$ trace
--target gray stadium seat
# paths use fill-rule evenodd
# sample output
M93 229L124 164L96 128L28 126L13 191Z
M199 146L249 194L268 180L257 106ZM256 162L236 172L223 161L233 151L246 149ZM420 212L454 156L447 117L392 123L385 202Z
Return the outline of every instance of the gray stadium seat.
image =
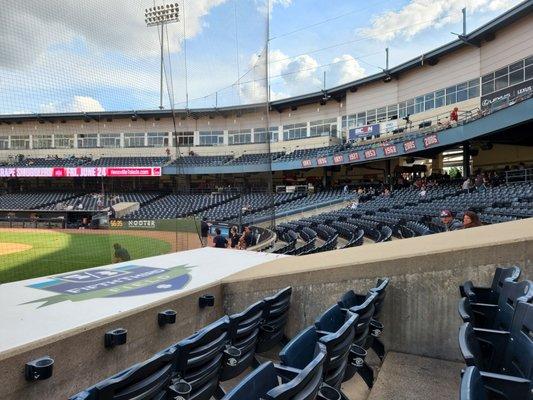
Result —
M292 287L287 287L279 292L275 295L264 299L265 307L262 325L261 323L256 352L261 353L268 351L278 344L286 340L284 333L284 329L287 321L292 291Z

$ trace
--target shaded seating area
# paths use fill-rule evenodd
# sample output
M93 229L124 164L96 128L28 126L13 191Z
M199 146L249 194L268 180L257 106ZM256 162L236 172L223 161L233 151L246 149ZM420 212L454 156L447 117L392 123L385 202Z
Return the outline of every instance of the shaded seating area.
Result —
M459 303L459 313L463 321L459 333L459 345L466 367L462 376L460 395L460 400L490 400L494 399L515 400L530 400L533 392L533 282L528 280L518 281L521 270L517 267L495 269L491 287L476 287L469 281L461 286L460 292L463 296Z

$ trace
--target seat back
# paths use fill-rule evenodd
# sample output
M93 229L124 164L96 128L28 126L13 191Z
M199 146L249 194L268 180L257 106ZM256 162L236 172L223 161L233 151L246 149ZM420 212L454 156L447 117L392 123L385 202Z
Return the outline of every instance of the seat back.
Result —
M348 308L350 312L358 315L358 319L354 331L354 341L353 343L364 348L369 332L369 326L375 312L375 301L378 295L376 292L369 291L366 296L361 296L356 294L352 291L349 291L342 296L338 304L341 308L347 310Z
M271 361L261 364L261 365L248 375L229 392L223 397L223 400L255 400L264 399L267 397L267 393L278 385L278 377L273 363Z
M460 389L460 400L486 400L488 399L486 391L484 387L481 375L477 367L467 367L462 377Z
M529 303L519 302L517 306L511 327L511 338L505 352L505 361L504 359L505 374L516 376L527 379L533 380L533 304Z
M519 279L521 273L521 269L517 266L513 266L508 268L496 268L491 286L491 290L496 293L499 293L501 288L502 288L505 281L508 280L515 282Z
M190 400L209 400L217 388L219 381L219 374L222 363L223 351L229 339L228 331L229 323L229 318L225 316L175 345L177 352L176 370L178 377L184 379L192 386L192 390Z
M379 278L375 287L369 290L378 294L374 303L375 309L373 318L378 319L380 315L384 302L386 295L386 289L388 285L390 280L387 278Z
M284 330L288 317L290 302L292 291L292 287L287 287L279 292L275 295L264 299L265 306L263 316L263 322L260 328L256 352L261 353L269 350L282 341Z
M231 345L239 349L241 354L236 365L223 365L220 377L220 381L231 379L239 375L253 363L258 337L260 325L262 321L265 305L263 300L252 305L242 312L229 317L228 337Z
M314 400L318 392L323 381L323 364L326 357L326 347L320 342L316 344L315 349L312 353L313 357L309 364L297 374L298 375L288 382L276 387L268 392L264 400Z
M176 352L174 348L170 348L156 355L145 362L136 365L116 375L101 382L81 393L69 398L72 400L150 400L158 398L162 399L167 398L168 392L168 388L171 384L176 358Z
M533 298L533 282L528 280L519 282L507 281L503 283L498 302L498 310L492 327L493 329L509 331L518 302L531 302Z
M326 346L327 356L324 365L324 369L325 375L324 380L327 384L339 389L344 377L348 361L349 352L354 340L355 332L355 326L359 317L358 315L350 312L343 312L337 304L331 307L315 321L315 327L320 337L319 341Z

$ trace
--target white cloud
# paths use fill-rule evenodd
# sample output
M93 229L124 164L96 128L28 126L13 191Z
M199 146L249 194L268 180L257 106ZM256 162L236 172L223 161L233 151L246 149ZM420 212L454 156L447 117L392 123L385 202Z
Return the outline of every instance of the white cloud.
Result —
M430 28L439 28L452 23L456 23L462 20L462 15L461 11L463 7L467 7L467 15L479 12L495 11L509 8L511 6L517 4L520 0L466 0L462 1L438 0L412 0L398 11L389 11L376 16L372 18L371 27L361 29L360 32L363 36L382 41L386 41L391 40L397 37L402 37L408 39Z
M353 56L346 54L336 57L328 67L320 67L318 61L309 55L302 55L293 58L288 56L278 49L270 52L270 66L269 70L271 87L277 88L270 93L271 101L305 93L310 93L318 91L323 88L322 71L326 70L328 87L355 80L365 76L365 70ZM254 66L251 73L247 74L241 81L242 83L239 87L239 93L242 99L247 102L264 102L266 98L266 86L264 59L260 56L254 55L251 59L249 65Z
M105 111L103 107L98 100L90 97L84 96L75 96L71 104L71 108L73 112L90 112Z
M13 69L19 69L31 64L47 53L50 48L59 45L69 46L81 39L86 46L93 48L95 52L117 52L136 57L145 57L159 53L157 28L146 28L144 20L145 8L153 6L154 2L147 0L112 0L71 1L55 0L26 0L22 2L15 0L3 0L0 19L0 65ZM204 18L212 9L228 0L179 0L181 18L185 13L186 38L192 38L198 35L204 27ZM180 22L168 25L169 46L172 52L179 52L183 37L183 24ZM163 3L158 0L155 5Z
M345 54L338 57L334 58L333 63L330 68L330 75L334 80L337 84L341 84L359 79L365 76L365 70L353 56Z
M255 0L257 7L258 11L259 11L264 15L268 14L267 13L267 9L268 5L269 5L270 10L270 14L275 6L280 6L285 8L289 7L292 3L292 0L270 0L269 4L268 3L268 0Z
M85 96L74 96L70 101L64 102L53 102L42 104L39 108L40 113L47 113L70 112L94 112L105 111L104 107L103 107L99 101L91 97Z

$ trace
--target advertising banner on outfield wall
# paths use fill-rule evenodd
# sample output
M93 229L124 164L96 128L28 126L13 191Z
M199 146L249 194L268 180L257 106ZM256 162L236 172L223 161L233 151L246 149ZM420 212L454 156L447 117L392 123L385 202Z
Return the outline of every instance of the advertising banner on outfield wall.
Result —
M482 111L495 111L512 105L533 95L533 79L530 80L520 83L481 97L481 107Z
M68 177L148 177L161 176L162 172L162 167L51 167L47 168L27 167L8 167L6 168L0 168L0 177L53 177L57 178Z
M133 220L113 219L109 221L109 228L113 230L147 230L173 232L184 232L197 233L199 230L200 222L191 216L187 218L167 219L151 219Z

